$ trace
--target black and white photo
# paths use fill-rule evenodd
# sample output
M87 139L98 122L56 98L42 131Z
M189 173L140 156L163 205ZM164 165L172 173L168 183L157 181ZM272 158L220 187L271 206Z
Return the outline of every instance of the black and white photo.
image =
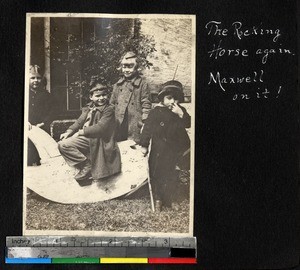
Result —
M26 38L24 138L24 170L23 235L174 236L193 236L194 198L195 64L195 47L196 35L194 15L149 14L97 14L27 13Z

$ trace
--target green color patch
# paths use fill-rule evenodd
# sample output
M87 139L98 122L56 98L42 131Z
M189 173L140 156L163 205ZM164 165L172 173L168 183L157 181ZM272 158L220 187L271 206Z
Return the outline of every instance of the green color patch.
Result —
M98 264L100 263L100 259L98 258L52 258L52 264Z

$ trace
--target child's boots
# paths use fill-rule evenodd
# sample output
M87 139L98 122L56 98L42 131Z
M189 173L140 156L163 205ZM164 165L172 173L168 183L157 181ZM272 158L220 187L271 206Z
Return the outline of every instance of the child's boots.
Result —
M87 161L84 161L81 167L81 169L78 174L74 177L77 182L82 186L89 185L92 183L92 179L90 178L91 174L91 164L89 160L85 160Z

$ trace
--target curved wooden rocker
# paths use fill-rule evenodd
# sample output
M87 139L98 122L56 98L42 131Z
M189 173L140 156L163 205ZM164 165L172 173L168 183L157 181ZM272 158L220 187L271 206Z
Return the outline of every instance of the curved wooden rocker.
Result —
M68 204L89 203L103 201L113 199L134 191L144 184L147 179L147 158L143 156L138 146L134 149L130 147L135 143L130 140L118 143L120 149L122 162L122 173L103 179L93 181L92 185L81 187L74 179L77 169L68 166L59 152L57 146L57 142L48 134L40 128L33 126L28 133L28 137L36 147L41 159L41 166L27 166L24 173L25 186L41 196L49 200L61 203Z

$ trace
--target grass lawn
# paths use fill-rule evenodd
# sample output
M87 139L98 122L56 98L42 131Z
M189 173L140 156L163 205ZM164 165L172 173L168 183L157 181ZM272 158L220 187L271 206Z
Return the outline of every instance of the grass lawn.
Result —
M70 230L93 231L118 232L152 232L175 233L188 233L189 225L189 208L190 206L188 197L189 189L188 177L185 174L185 178L181 177L180 182L180 194L178 200L177 209L163 207L161 212L152 212L150 204L150 199L146 185L135 194L131 194L131 198L121 198L103 202L80 204L62 204L49 201L33 193L27 196L27 209L26 226L27 230Z
M189 226L190 204L189 199L190 177L187 171L179 177L180 186L179 184L180 194L179 194L177 210L163 207L161 212L152 212L150 204L150 199L146 184L143 189L138 191L129 198L122 198L101 202L85 204L62 204L49 201L33 193L27 196L27 203L26 230L69 230L117 232L138 232L185 233L189 233ZM182 103L187 110L191 115L191 103ZM191 130L187 129L188 134L191 135Z

